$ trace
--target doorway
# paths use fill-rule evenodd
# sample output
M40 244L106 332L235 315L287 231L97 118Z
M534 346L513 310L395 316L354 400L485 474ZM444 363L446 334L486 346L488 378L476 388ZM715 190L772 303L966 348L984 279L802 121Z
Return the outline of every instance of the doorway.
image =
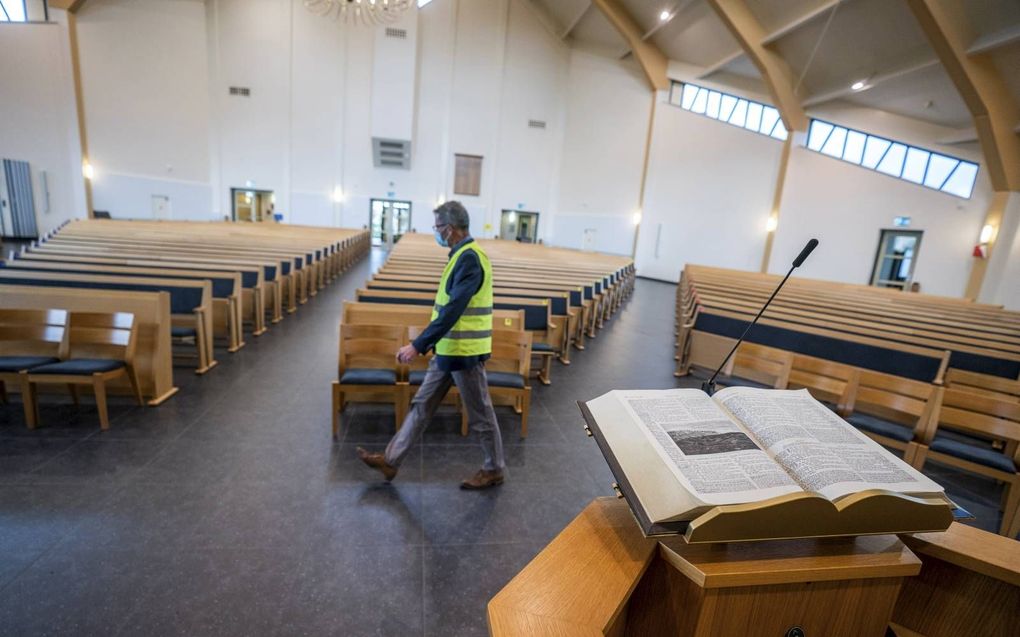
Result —
M905 289L912 283L914 269L918 256L923 231L882 230L871 277L871 286Z
M534 212L511 210L503 210L502 214L499 238L505 240L511 240L526 243L535 243L537 236L537 231L539 212Z
M274 196L273 191L244 188L231 188L232 208L232 219L236 222L252 222L273 221L274 205Z
M372 199L370 203L370 221L371 241L373 246L383 246L389 249L399 240L401 236L410 230L411 210L411 202L395 200Z

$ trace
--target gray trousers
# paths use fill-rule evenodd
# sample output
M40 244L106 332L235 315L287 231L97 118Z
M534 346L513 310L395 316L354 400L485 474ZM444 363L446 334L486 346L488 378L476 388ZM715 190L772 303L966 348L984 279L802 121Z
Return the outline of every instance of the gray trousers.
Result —
M385 461L393 467L398 467L412 446L420 437L452 385L456 384L467 413L469 427L479 438L484 454L483 470L505 470L505 461L500 431L489 393L484 363L462 371L446 372L438 369L435 359L431 359L425 377L411 403L411 407L400 429L385 449Z

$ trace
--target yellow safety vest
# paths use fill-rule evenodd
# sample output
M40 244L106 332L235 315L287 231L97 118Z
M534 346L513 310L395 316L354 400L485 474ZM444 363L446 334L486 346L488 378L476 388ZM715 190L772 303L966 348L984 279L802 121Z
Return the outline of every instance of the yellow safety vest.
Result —
M434 308L431 317L432 321L437 318L440 310L449 302L450 298L447 292L447 282L459 258L468 250L475 251L483 271L483 283L475 295L471 298L465 311L451 329L435 346L435 352L440 355L451 356L474 356L492 353L493 282L491 264L486 254L474 240L456 251L445 266L436 295Z

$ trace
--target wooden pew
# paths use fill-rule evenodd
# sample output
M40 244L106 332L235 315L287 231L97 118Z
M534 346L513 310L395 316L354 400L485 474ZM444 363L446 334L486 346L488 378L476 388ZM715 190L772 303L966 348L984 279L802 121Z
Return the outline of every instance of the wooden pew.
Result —
M0 271L0 285L10 286L57 287L77 287L100 290L165 291L169 293L172 320L183 321L195 329L199 347L199 365L195 373L204 374L217 365L212 342L212 291L210 282L206 280L139 277L54 273L42 271L10 271L3 267Z
M138 325L138 337L135 354L135 363L142 392L150 406L159 405L179 391L173 384L172 356L170 332L171 318L169 292L101 290L81 288L35 287L19 285L5 285L0 282L0 309L49 310L57 307L67 311L98 312L128 312L134 315ZM119 393L130 394L131 389L126 382L111 386Z

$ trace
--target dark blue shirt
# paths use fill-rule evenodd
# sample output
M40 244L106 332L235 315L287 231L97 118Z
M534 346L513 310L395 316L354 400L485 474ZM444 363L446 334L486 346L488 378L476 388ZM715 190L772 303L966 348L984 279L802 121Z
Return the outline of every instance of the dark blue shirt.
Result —
M467 250L459 257L446 283L446 291L450 299L436 317L412 344L418 352L423 354L433 349L438 341L449 332L460 318L473 296L481 289L484 279L484 272L477 255L473 250ZM465 356L453 356L436 354L435 357L438 368L443 371L460 371L470 369L476 365L489 359L489 354ZM473 241L472 237L468 237L451 248L449 254L450 259L462 247Z

